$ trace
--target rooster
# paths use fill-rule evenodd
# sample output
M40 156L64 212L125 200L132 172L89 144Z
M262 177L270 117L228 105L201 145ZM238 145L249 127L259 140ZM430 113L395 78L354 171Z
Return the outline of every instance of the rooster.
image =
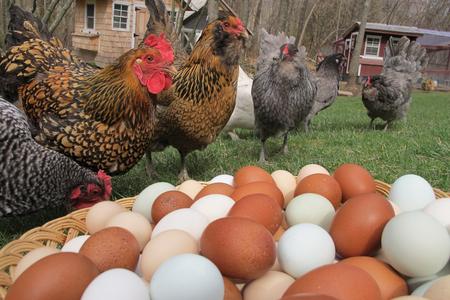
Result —
M0 97L0 216L25 214L48 206L71 205L77 209L87 207L99 201L109 199L111 192L111 180L102 170L96 174L90 170L79 165L64 155L37 144L33 139L25 116L13 105Z
M309 130L311 119L321 111L332 105L335 101L338 94L339 86L339 76L340 78L339 70L342 64L345 60L345 57L341 54L331 54L319 63L316 70L315 77L317 81L317 93L311 110L304 121L304 127L305 131Z
M428 62L428 58L426 54L426 50L414 41L410 42L408 38L404 36L395 45L392 37L389 41L385 51L384 69L380 75L369 77L363 86L362 99L364 105L368 111L368 115L371 119L370 126L372 128L375 118L380 118L385 121L384 130L395 120L399 120L405 117L409 108L411 101L411 94L414 83L421 77L421 72L426 66Z
M185 162L186 156L195 150L202 150L215 140L229 119L234 109L239 71L239 59L241 50L245 41L248 37L246 30L240 19L234 16L225 16L208 24L196 44L190 56L183 62L174 76L172 88L158 96L158 102L166 105L158 111L157 119L156 134L152 137L152 141L147 153L147 171L151 177L154 173L151 163L151 153L155 151L161 151L169 145L177 149L181 157L181 168L178 178L183 181L189 178ZM165 15L164 8L160 12Z
M150 35L146 38L144 47L130 50L121 56L116 63L101 69L95 68L79 60L55 38L49 38L47 34L42 34L38 29L43 27L40 21L16 6L12 6L9 36L8 40L13 43L4 57L0 60L0 76L5 82L5 91L9 91L11 97L16 96L21 102L31 124L36 130L35 140L44 146L69 156L80 164L95 170L102 169L112 175L123 173L135 165L144 154L155 127L155 107L156 95L171 86L171 65L174 59L172 47L163 36Z
M260 163L266 162L267 154L265 143L268 138L275 135L282 134L284 138L282 149L283 153L287 153L288 149L287 143L289 131L293 130L297 125L305 119L308 113L312 108L317 91L315 80L308 70L304 62L306 54L303 46L300 52L294 44L294 37L288 38L283 34L275 36L268 33L262 28L261 36L260 55L258 59L257 71L253 81L252 92L254 105L256 133L261 141Z

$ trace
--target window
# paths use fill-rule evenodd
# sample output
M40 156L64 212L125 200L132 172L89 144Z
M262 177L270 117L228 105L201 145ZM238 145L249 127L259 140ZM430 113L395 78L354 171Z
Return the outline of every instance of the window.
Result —
M381 38L380 36L372 36L368 35L366 38L365 53L363 54L370 56L378 56L379 54L379 50L380 46Z
M89 3L86 3L86 12L85 25L85 29L91 30L95 29L95 3L91 3L93 2Z
M126 30L128 29L128 9L129 5L125 4L121 4L115 3L113 6L113 29Z

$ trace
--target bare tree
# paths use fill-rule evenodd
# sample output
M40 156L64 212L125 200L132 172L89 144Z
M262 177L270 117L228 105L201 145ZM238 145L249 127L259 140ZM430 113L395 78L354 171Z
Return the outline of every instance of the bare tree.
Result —
M60 10L56 16L54 21L53 22L49 27L50 34L51 33L53 33L59 24L60 24L67 12L71 7L74 2L74 0L66 0L63 7Z
M350 75L349 82L351 84L358 84L358 70L361 50L362 44L364 39L365 31L370 5L371 0L365 0L361 18L359 32L356 41L354 50L352 54L349 71L349 77Z
M46 11L44 15L41 20L44 24L48 24L49 20L60 0L52 0L52 1Z
M297 42L299 48L302 44L303 39L305 31L308 25L310 19L316 7L319 2L320 1L315 1L305 21L304 22L300 36Z

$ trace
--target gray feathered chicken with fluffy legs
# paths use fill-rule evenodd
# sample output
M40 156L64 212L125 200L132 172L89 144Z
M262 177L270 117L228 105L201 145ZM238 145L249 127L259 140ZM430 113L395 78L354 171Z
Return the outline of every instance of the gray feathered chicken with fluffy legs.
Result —
M25 115L13 105L0 97L0 218L9 215L23 215L47 207L64 205L79 208L89 207L99 201L106 200L111 196L111 180L102 170L97 174L79 165L64 155L44 147L34 141Z
M304 61L306 54L305 48L297 49L294 37L288 37L284 34L272 35L262 29L261 35L260 54L258 60L257 69L252 88L252 94L254 105L256 133L261 140L262 146L260 157L260 162L265 162L267 158L267 152L265 142L270 137L282 135L283 139L282 153L287 153L288 149L287 143L288 139L288 133L304 120L311 109L317 92L316 83L307 68Z
M373 77L368 77L363 86L362 99L364 105L368 111L368 115L371 119L370 126L372 128L373 122L376 118L380 118L387 122L384 127L385 131L393 121L405 118L411 102L411 94L414 84L421 76L421 72L426 66L428 62L428 58L426 54L426 50L414 41L412 43L405 35L395 45L392 37L388 42L385 52L384 68L381 74Z
M317 81L317 94L314 100L314 103L309 113L304 122L304 126L305 132L309 130L311 121L319 112L331 106L335 101L338 94L340 73L339 72L341 66L345 59L343 55L339 53L328 56L322 61L319 64L314 75Z

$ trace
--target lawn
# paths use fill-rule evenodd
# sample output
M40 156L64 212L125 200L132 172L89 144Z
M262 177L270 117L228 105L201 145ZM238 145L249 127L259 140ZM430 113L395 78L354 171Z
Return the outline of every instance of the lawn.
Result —
M281 143L281 138L270 139L268 144L270 162L262 167L270 172L280 169L284 169L296 174L304 164L317 163L332 171L341 164L347 162L359 163L367 168L375 178L390 183L403 174L413 173L425 177L434 187L450 191L450 93L432 93L416 92L413 96L413 102L406 121L398 122L385 132L368 128L369 119L359 97L340 97L334 105L317 116L313 121L312 131L308 133L300 131L292 133L289 140L289 152L286 156L278 153ZM241 141L235 142L222 135L217 141L202 152L196 152L187 157L187 163L190 176L197 180L206 181L216 175L226 173L231 174L240 167L251 164L258 165L260 146L259 142L250 130L240 130ZM164 181L176 183L179 166L179 156L173 148L154 155L155 170L159 173L159 178L151 180L146 176L143 160L127 174L113 178L113 197L117 199L138 194L144 188L155 181ZM39 225L63 213L63 209L53 209L20 218L5 218L0 221L0 247L26 230ZM383 121L379 120L375 123L381 127Z

